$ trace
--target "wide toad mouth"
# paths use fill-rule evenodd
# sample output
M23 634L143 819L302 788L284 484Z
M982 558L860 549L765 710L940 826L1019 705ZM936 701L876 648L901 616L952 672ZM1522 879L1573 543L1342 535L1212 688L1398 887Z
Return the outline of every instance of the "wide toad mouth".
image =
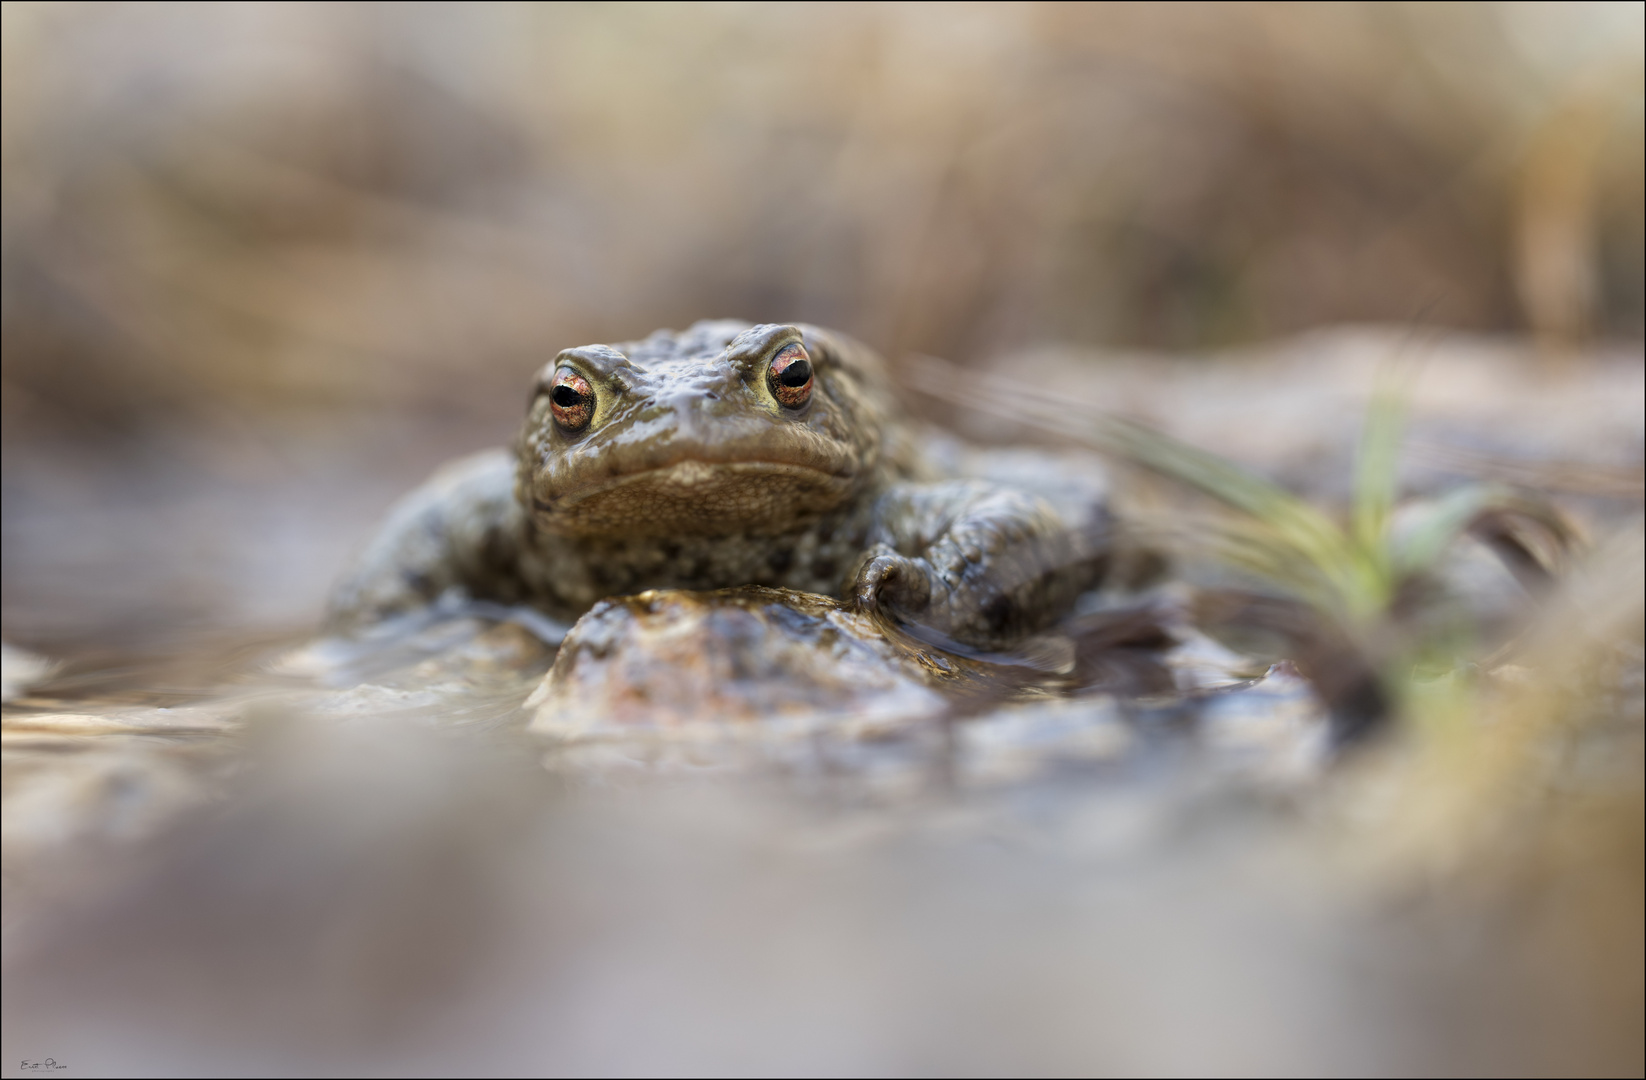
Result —
M814 466L790 462L768 461L717 461L689 458L663 465L588 481L548 500L535 499L538 509L557 511L568 510L584 502L626 487L653 486L677 488L684 492L711 487L732 478L757 483L761 477L777 478L782 477L805 478L832 486L849 484L850 476Z
M665 465L590 481L550 499L534 496L533 505L540 525L561 534L587 536L642 536L768 534L789 531L843 504L853 491L854 478L814 466L774 461L711 461L684 459Z

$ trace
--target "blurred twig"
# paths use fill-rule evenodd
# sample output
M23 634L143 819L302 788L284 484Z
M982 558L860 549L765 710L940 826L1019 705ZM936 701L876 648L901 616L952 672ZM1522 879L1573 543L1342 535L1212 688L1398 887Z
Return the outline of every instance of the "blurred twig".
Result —
M1500 481L1529 489L1562 492L1631 501L1646 501L1646 468L1565 461L1529 461L1506 458L1434 442L1414 440L1408 443L1408 455L1419 464L1439 470Z

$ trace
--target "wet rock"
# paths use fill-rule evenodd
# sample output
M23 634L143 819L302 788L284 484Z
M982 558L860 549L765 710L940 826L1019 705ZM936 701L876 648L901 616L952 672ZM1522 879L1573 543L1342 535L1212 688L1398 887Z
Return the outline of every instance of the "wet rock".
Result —
M1053 700L1003 707L956 726L957 754L955 776L962 785L985 787L1031 781L1053 769L1109 765L1119 761L1134 749L1138 737L1109 697L1066 700Z
M552 670L527 704L535 709L532 731L562 739L647 730L685 732L706 727L718 731L755 724L848 727L864 733L937 716L945 710L944 698L929 685L941 673L940 662L889 637L874 620L824 596L771 588L747 587L709 592L657 590L602 602L580 620L565 639Z

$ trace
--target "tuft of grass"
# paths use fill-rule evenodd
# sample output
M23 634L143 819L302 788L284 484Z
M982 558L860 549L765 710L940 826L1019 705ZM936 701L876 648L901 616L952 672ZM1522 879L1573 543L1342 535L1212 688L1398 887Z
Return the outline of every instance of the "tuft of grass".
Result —
M1412 701L1415 672L1453 669L1472 658L1468 631L1442 611L1433 580L1452 547L1466 534L1479 535L1528 585L1549 580L1572 543L1572 534L1554 509L1495 484L1465 483L1431 501L1397 508L1399 467L1407 415L1405 383L1392 368L1380 378L1368 408L1357 454L1352 502L1342 522L1287 489L1228 460L1136 421L1093 409L1074 412L1066 400L957 370L943 361L920 356L918 386L945 401L1028 424L1097 450L1207 496L1228 512L1188 528L1159 530L1180 552L1208 557L1254 582L1256 589L1226 593L1204 613L1207 619L1240 621L1280 635L1331 705L1338 737L1345 741L1377 726L1398 702Z

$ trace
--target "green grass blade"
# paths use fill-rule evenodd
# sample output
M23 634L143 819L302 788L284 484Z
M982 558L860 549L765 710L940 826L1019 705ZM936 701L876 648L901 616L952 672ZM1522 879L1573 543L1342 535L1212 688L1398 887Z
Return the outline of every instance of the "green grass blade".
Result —
M1390 374L1381 374L1366 415L1365 424L1358 452L1351 520L1351 535L1364 561L1374 572L1381 604L1393 595L1395 575L1389 549L1389 520L1396 499L1400 458L1406 418L1406 396Z

